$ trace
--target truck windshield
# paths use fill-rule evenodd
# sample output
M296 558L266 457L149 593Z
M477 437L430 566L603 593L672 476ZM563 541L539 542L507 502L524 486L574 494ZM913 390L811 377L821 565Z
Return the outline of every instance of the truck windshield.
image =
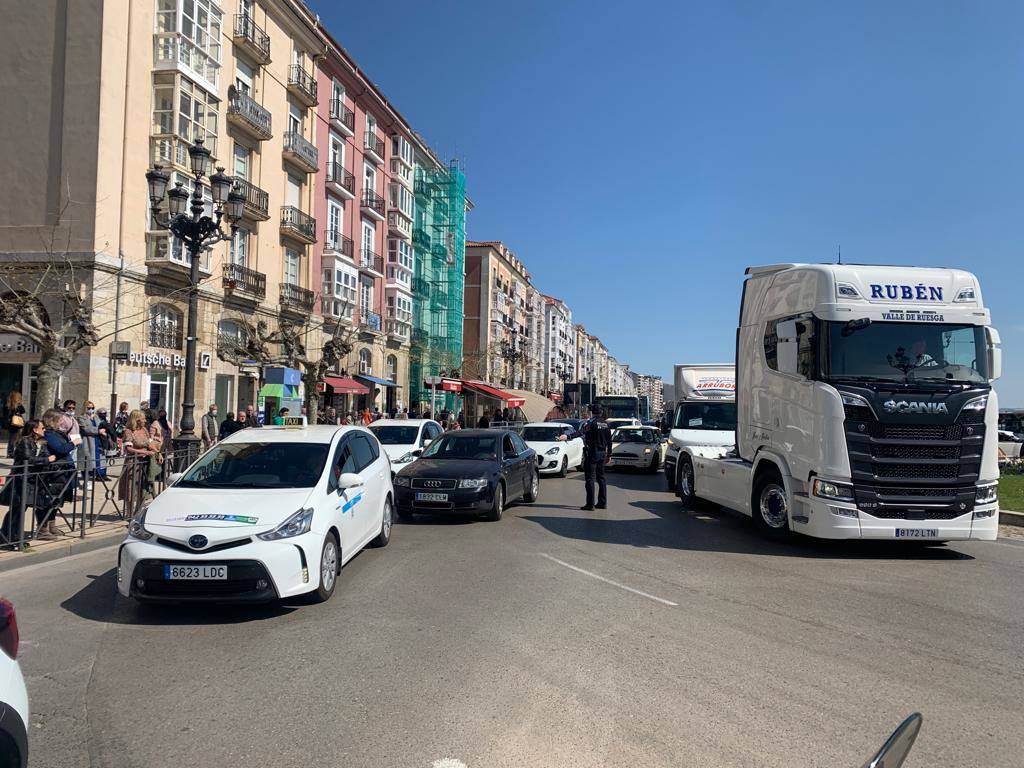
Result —
M841 322L829 322L825 378L833 379L911 383L987 383L987 349L984 328L980 326L927 323L876 322L856 328Z
M732 402L698 403L681 403L677 408L674 426L675 429L730 431L735 430L737 417L736 404Z

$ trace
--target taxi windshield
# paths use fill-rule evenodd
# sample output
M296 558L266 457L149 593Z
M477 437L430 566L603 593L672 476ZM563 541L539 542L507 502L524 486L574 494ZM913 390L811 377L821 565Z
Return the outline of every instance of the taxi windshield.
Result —
M177 483L175 487L218 489L230 488L241 489L306 488L314 487L322 475L330 445L321 443L275 442L266 443L246 442L219 444L206 453Z
M410 445L416 443L419 427L415 426L393 425L380 425L378 426L370 426L370 431L374 433L378 440L383 445Z

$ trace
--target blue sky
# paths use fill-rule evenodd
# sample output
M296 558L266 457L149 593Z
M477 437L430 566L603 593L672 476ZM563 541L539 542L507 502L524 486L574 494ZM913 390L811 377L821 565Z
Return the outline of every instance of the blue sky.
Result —
M969 268L977 273L1004 341L1004 376L998 387L1003 405L1024 406L1024 248L1024 45L1024 4L1009 2L798 3L720 2L432 2L344 3L310 0L314 10L409 121L444 155L463 159L474 209L467 224L471 239L502 239L527 264L541 290L566 300L581 321L632 369L670 376L672 363L731 360L743 268L749 264L832 260L841 244L844 261Z

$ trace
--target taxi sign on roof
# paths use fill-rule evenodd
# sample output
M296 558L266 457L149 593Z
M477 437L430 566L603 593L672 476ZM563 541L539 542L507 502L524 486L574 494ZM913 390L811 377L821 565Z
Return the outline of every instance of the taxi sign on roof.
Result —
M306 416L297 416L295 417L283 417L282 422L283 426L293 428L306 427Z

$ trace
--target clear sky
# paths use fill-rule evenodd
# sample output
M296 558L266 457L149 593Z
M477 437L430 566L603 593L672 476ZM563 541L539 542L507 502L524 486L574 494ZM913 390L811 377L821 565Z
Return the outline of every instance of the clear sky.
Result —
M465 163L468 191L476 207L467 224L471 239L501 239L526 263L541 290L566 300L577 320L604 340L612 354L638 371L671 376L672 363L731 361L743 268L756 263L833 260L840 244L846 262L962 267L975 270L1004 341L1004 377L997 387L1003 405L1024 406L1024 199L1024 2L605 2L390 1L386 3L310 0L311 6L392 102L444 157L459 156Z

